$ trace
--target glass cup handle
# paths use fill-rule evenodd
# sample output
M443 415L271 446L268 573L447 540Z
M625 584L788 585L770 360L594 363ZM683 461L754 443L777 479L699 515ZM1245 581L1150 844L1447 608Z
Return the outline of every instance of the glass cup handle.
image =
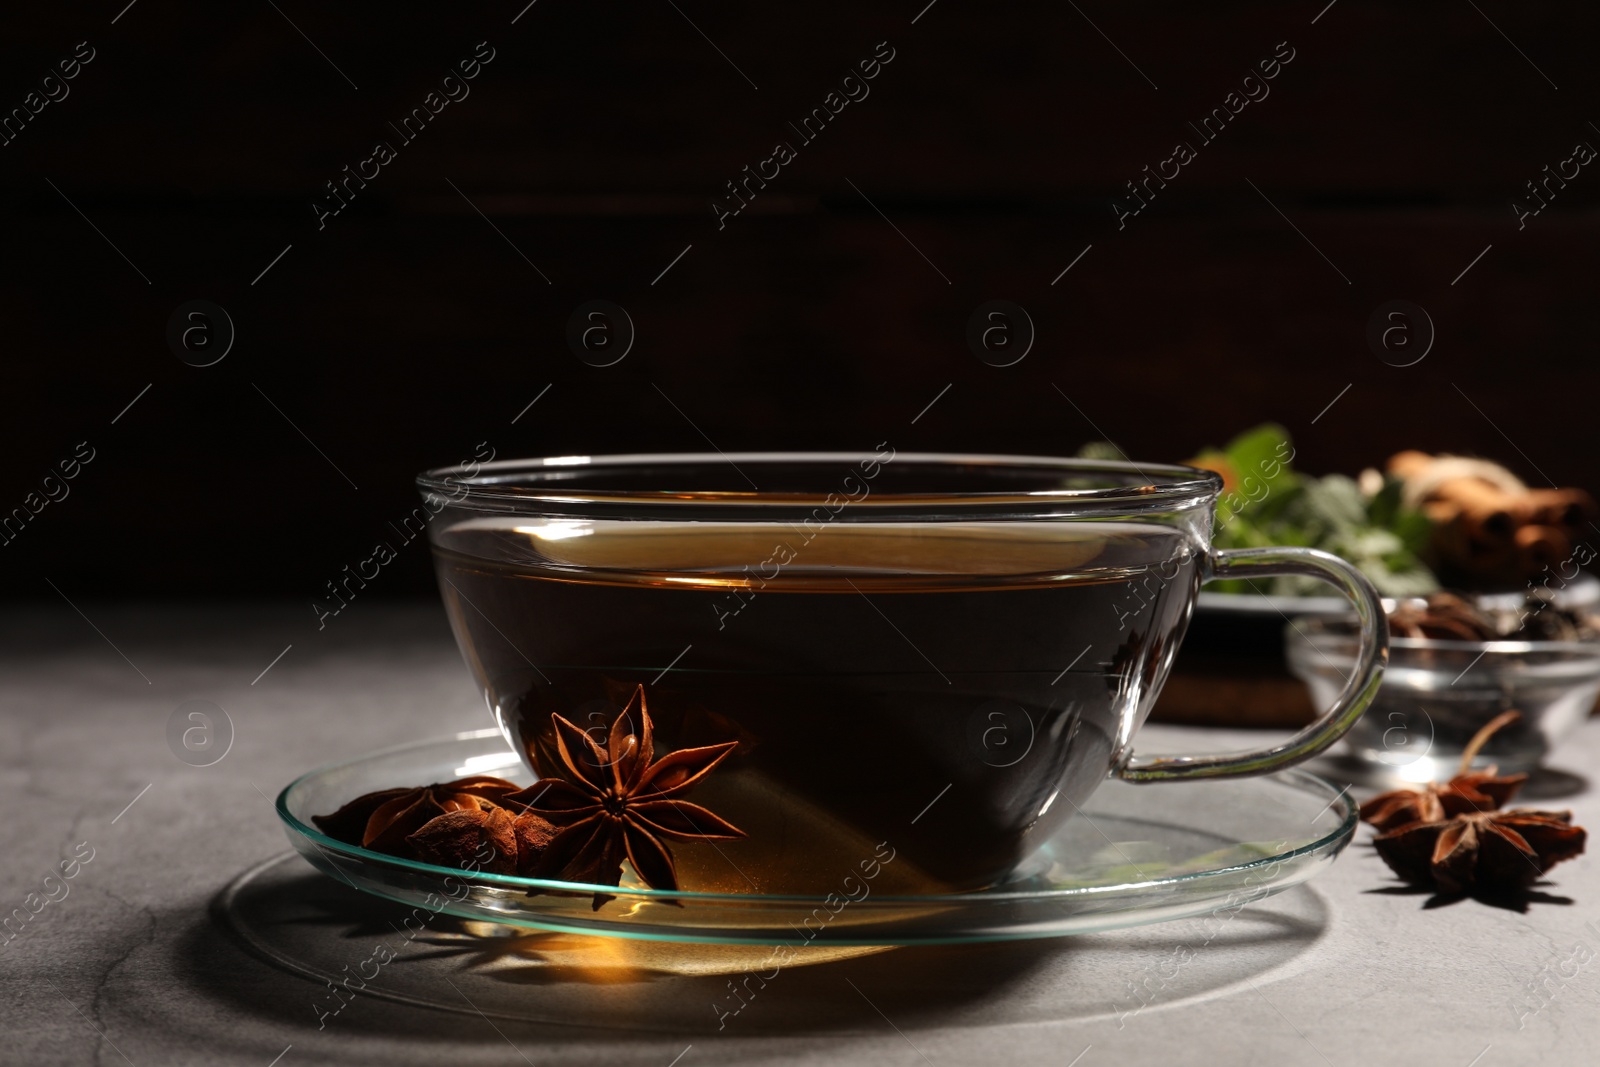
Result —
M1252 776L1268 773L1297 764L1327 749L1353 726L1375 697L1388 657L1388 630L1381 600L1369 580L1352 565L1329 552L1304 547L1273 547L1214 551L1205 580L1285 575L1316 577L1333 585L1353 603L1360 624L1360 647L1354 670L1334 704L1303 730L1281 744L1240 753L1198 756L1130 756L1111 772L1118 778L1135 783Z

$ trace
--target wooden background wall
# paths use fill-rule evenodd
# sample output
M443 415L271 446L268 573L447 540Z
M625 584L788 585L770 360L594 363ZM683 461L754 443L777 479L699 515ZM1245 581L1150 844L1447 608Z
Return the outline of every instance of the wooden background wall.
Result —
M95 56L0 152L4 220L3 511L19 505L81 440L96 450L71 487L0 550L0 594L54 599L44 576L77 598L271 596L308 600L412 506L411 474L490 444L502 455L645 450L871 447L1061 453L1105 433L1138 458L1178 459L1267 418L1289 427L1308 471L1356 470L1404 447L1474 452L1507 462L1529 481L1600 487L1594 451L1598 165L1587 166L1520 230L1512 202L1579 142L1600 146L1594 11L1546 2L1107 3L753 4L708 0L552 0L468 5L136 2L8 12L0 39L0 109L16 108L84 40ZM852 69L886 40L895 57L745 211L720 230L709 204ZM1143 211L1120 230L1111 202L1233 89L1282 42L1295 58ZM563 336L573 308L597 297L625 306L638 331L632 352L606 369L576 359ZM1438 337L1424 361L1402 369L1379 360L1364 341L1372 310L1398 298L1426 308ZM967 317L990 298L1026 307L1038 340L1020 364L995 368L967 350ZM173 309L195 298L223 305L237 329L230 354L205 369L180 362L165 340ZM495 57L410 145L389 129L485 40ZM398 155L322 230L312 204L382 138ZM414 550L386 571L373 596L429 592L427 561Z

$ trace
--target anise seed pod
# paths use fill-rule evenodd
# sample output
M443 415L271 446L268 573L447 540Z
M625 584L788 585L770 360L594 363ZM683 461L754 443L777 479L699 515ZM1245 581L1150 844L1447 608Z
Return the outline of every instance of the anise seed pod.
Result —
M1447 783L1428 782L1420 788L1399 789L1376 795L1359 806L1359 817L1383 833L1416 822L1437 822L1450 817L1477 811L1493 811L1508 803L1527 779L1526 773L1498 777L1494 766L1483 772L1469 772L1472 760L1495 732L1521 718L1520 713L1513 710L1498 715L1475 734L1462 755L1457 774Z

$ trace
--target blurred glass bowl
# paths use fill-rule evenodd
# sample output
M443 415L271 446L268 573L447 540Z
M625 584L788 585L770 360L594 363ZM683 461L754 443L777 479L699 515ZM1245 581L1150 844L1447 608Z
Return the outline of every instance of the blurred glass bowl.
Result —
M1523 718L1497 731L1473 761L1474 770L1497 764L1502 773L1529 772L1542 764L1550 752L1586 719L1600 694L1600 640L1565 642L1508 640L1481 642L1390 637L1390 661L1376 699L1343 740L1356 757L1401 778L1417 782L1449 779L1472 736L1500 712L1516 709ZM1290 671L1307 685L1317 707L1329 706L1353 669L1358 645L1353 618L1302 618L1291 621L1284 634Z

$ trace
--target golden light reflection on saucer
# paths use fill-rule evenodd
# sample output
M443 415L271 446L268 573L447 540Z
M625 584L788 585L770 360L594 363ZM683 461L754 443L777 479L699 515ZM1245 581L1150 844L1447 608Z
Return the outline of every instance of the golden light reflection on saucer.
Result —
M456 931L438 931L415 942L463 958L466 966L508 981L544 982L556 979L616 985L667 976L715 976L770 971L780 966L785 969L829 963L887 952L894 946L787 946L700 944L529 931L520 927L476 921L461 921Z

